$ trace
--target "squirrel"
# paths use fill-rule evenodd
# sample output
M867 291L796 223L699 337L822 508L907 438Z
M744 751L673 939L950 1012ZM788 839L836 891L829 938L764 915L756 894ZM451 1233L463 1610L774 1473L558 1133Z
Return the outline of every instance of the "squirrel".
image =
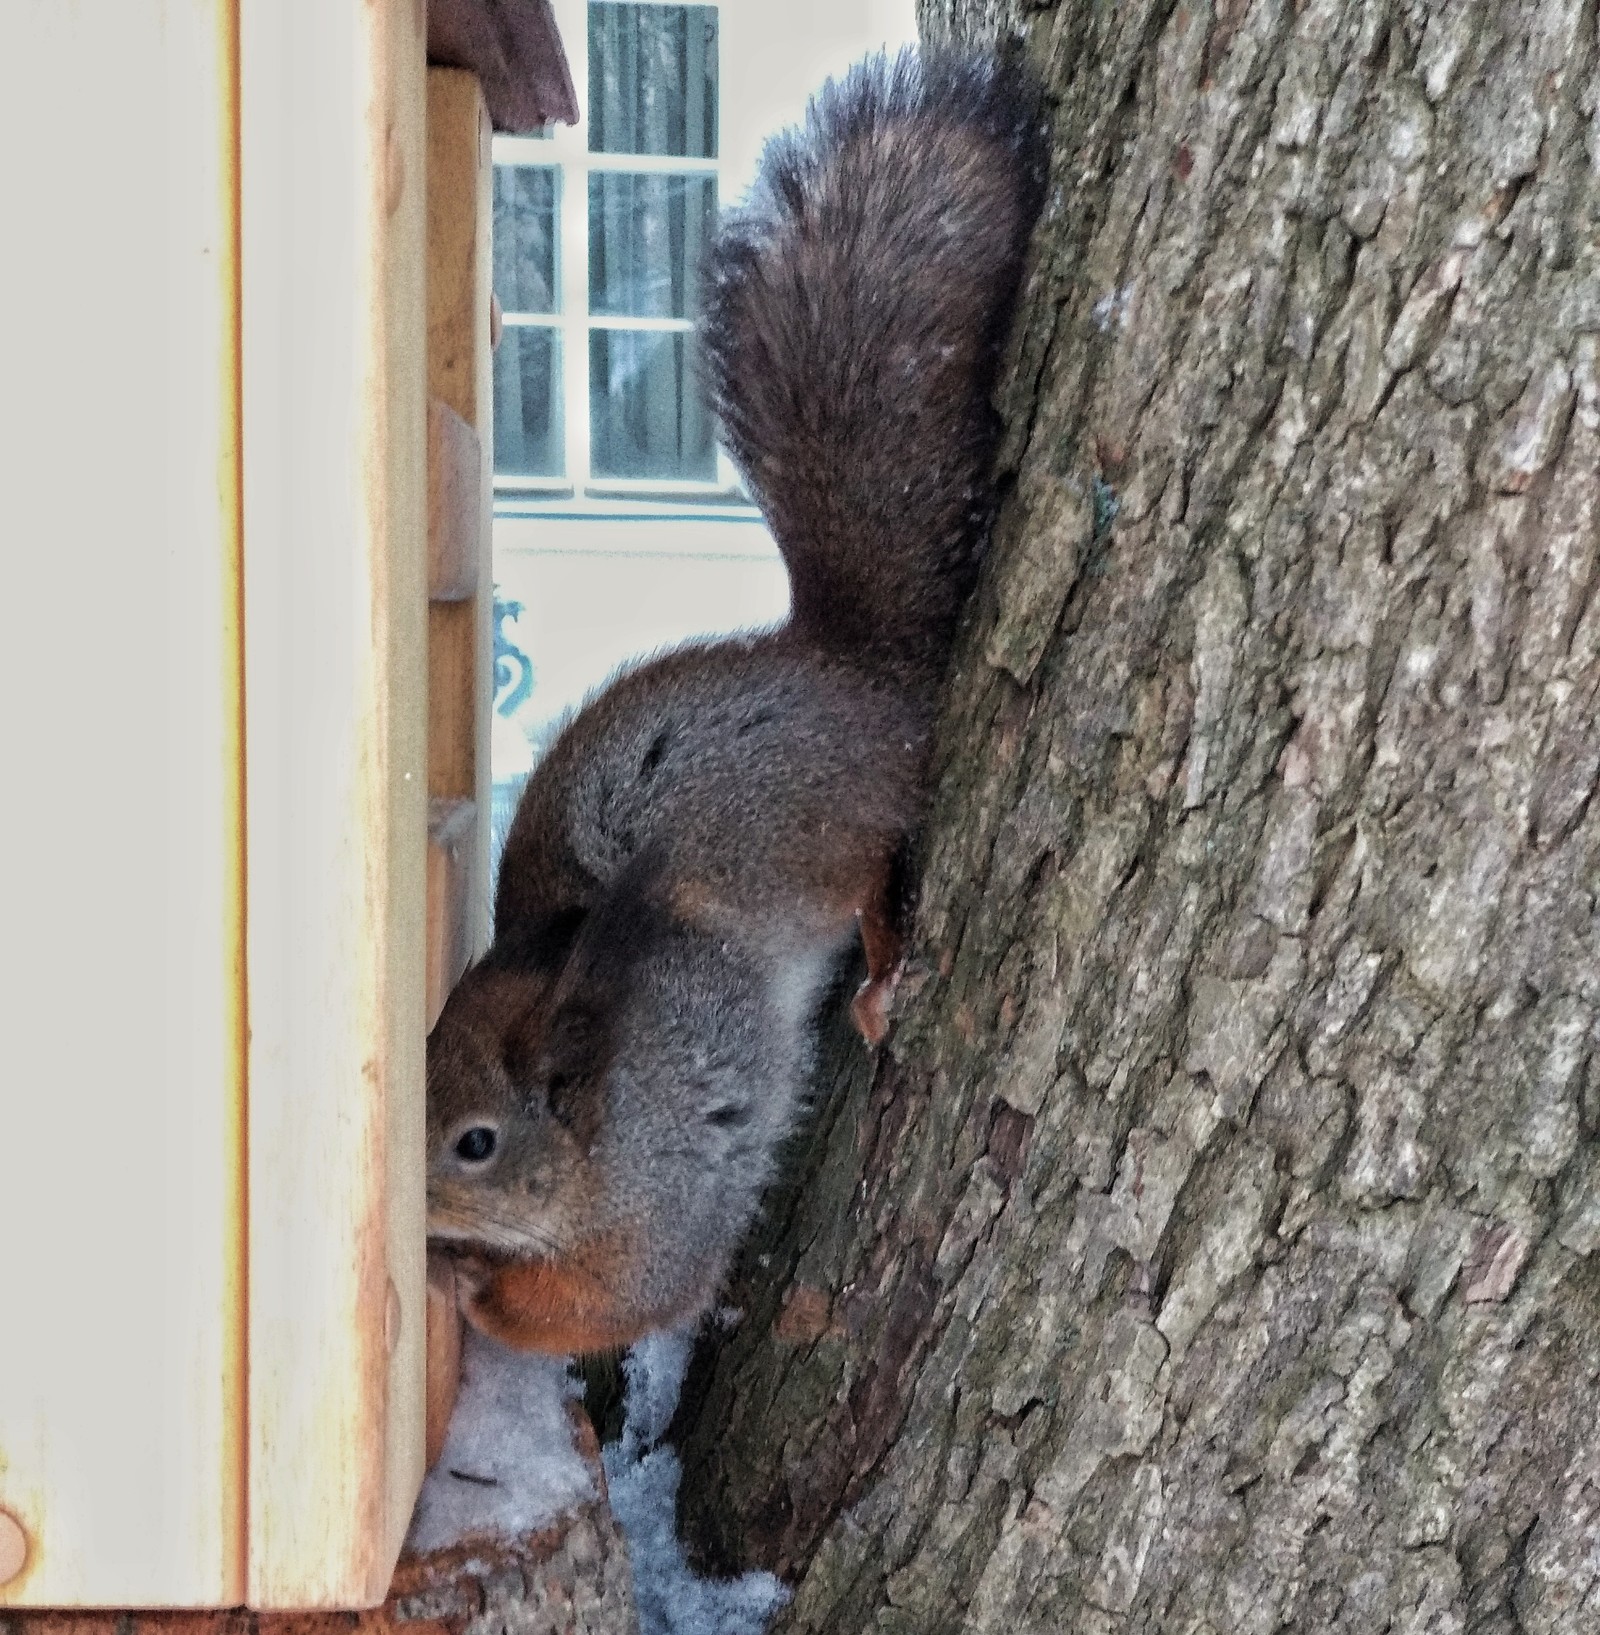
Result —
M816 94L803 126L771 140L747 204L723 217L705 270L700 331L708 383L726 445L777 542L791 582L790 617L773 631L690 643L624 672L578 710L528 780L508 834L497 879L492 946L450 994L427 1044L429 1238L455 1255L468 1320L510 1345L562 1354L621 1348L651 1329L683 1325L709 1309L807 1091L816 1010L859 927L868 966L853 1016L870 1045L881 1041L900 954L890 879L925 805L931 731L957 622L976 575L995 499L989 471L1000 425L989 400L1046 179L1049 145L1037 92L1018 68L979 54L913 50L869 59Z

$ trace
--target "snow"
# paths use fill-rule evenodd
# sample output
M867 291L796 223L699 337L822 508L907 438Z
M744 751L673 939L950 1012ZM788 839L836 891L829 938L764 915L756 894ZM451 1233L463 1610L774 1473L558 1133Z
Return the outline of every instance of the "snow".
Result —
M622 1362L625 1386L623 1434L617 1446L619 1459L631 1465L664 1437L675 1414L693 1346L693 1332L661 1331L649 1334L634 1345Z
M699 1578L690 1569L675 1531L675 1509L681 1469L675 1450L661 1446L626 1465L608 1449L605 1455L613 1512L627 1534L642 1635L761 1635L774 1613L789 1600L789 1591L771 1574L756 1571L728 1581Z
M407 1542L416 1553L447 1548L478 1537L520 1538L539 1531L596 1495L592 1474L575 1448L567 1405L581 1390L562 1360L508 1350L469 1327L464 1331L461 1390L440 1460L424 1481ZM762 1635L772 1617L789 1599L789 1591L771 1574L756 1571L732 1580L702 1579L691 1570L676 1532L676 1503L682 1468L674 1449L660 1444L675 1413L694 1337L677 1332L650 1335L624 1358L624 1430L620 1440L602 1452L612 1511L627 1538L642 1635Z
M685 1333L659 1333L640 1340L624 1360L625 1422L621 1440L602 1451L612 1510L627 1535L642 1635L761 1635L774 1613L789 1600L789 1591L771 1574L756 1571L726 1582L700 1578L690 1568L676 1533L676 1500L682 1470L675 1450L658 1444L674 1414L693 1339Z
M539 1531L596 1496L593 1475L574 1445L567 1404L578 1392L563 1360L510 1350L469 1327L464 1330L460 1394L439 1462L424 1480L408 1537L408 1546L417 1553L446 1548L473 1537L523 1537Z

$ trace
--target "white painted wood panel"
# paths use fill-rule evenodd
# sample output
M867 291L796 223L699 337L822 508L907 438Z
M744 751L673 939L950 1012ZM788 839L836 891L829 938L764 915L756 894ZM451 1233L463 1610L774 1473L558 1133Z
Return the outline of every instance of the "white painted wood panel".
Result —
M29 0L7 7L0 63L0 186L6 225L0 287L0 530L6 574L0 601L0 731L7 783L0 828L6 862L0 1025L7 1044L0 1094L0 1503L28 1534L28 1565L0 1591L0 1606L230 1603L243 1593L242 1135L234 160L232 6L223 0Z
M249 1223L249 1604L260 1607L355 1607L382 1599L422 1471L424 1270L422 1166L426 660L426 521L423 6L412 1L241 0L244 470L250 1014Z

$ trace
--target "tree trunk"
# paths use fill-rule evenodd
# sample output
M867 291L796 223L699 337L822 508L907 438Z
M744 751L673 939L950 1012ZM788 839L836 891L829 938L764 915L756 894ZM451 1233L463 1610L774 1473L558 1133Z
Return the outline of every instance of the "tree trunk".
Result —
M745 1321L703 1360L685 1423L689 1521L714 1562L771 1566L797 1584L788 1631L1509 1632L1567 1635L1600 1628L1600 804L1590 800L1600 771L1600 26L1590 0L924 0L930 38L1020 35L1057 104L1053 189L1014 342L1005 464L1015 474L951 692L911 971L884 1055L845 1061L734 1295Z

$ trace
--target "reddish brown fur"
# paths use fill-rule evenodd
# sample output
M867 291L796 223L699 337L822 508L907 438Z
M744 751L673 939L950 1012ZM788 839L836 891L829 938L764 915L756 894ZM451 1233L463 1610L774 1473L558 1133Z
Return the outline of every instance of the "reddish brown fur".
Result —
M518 1349L567 1356L603 1352L627 1347L649 1330L670 1325L681 1315L676 1309L643 1309L630 1295L639 1254L627 1235L618 1233L584 1244L565 1257L512 1262L489 1269L464 1300L463 1311L474 1326L498 1341Z
M858 923L870 966L854 1015L869 1042L882 1040L900 953L890 876L925 808L929 739L957 618L973 582L993 505L991 389L1044 180L1047 147L1036 101L1021 78L987 57L935 53L867 63L819 94L804 128L771 143L748 206L725 217L708 268L702 332L709 381L730 449L767 517L791 576L792 617L777 631L687 645L617 678L570 721L529 781L507 840L496 893L494 946L451 997L429 1043L430 1222L439 1235L503 1259L468 1306L476 1322L514 1344L558 1351L623 1345L651 1326L691 1319L709 1303L807 1092L816 1008Z

